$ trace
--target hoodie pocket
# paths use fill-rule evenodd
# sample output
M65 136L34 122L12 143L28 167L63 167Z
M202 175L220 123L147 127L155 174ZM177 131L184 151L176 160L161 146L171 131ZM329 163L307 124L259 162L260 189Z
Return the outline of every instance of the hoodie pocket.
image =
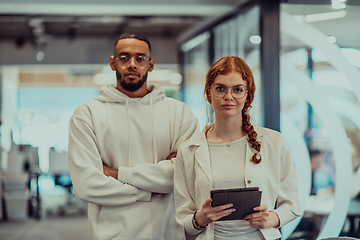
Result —
M98 232L99 240L117 239L122 235L125 233L125 222L124 222L120 213L120 209L117 207L109 207L103 206L101 209L98 221Z
M153 208L151 202L134 202L136 203L121 206L117 207L107 207L103 206L100 213L98 221L98 235L99 240L124 240L137 239L142 240L149 239L159 239L152 237L154 233L153 231L154 227L156 231L158 227L152 220L151 216L151 212Z

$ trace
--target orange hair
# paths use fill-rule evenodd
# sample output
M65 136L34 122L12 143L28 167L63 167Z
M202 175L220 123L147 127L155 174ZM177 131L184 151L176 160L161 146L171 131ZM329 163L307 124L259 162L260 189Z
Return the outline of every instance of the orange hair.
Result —
M261 144L256 140L257 134L254 128L250 122L250 115L247 113L249 108L251 108L251 104L254 98L255 88L256 90L254 79L250 68L241 58L234 56L228 56L220 59L212 65L207 74L204 92L206 96L207 101L211 104L210 91L215 79L219 75L225 75L233 71L235 71L241 74L243 80L247 82L247 88L248 92L244 107L242 110L242 131L249 135L247 140L251 146L253 148L257 151L255 153L252 157L251 162L258 164L261 162L261 156L259 153L261 148Z

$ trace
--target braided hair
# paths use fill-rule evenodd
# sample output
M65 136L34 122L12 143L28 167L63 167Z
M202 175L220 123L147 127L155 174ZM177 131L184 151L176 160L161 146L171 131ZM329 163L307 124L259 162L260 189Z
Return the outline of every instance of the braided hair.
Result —
M250 122L250 116L248 113L249 108L251 108L251 104L254 98L255 88L256 90L254 79L250 68L241 58L234 56L228 56L220 59L212 65L207 74L204 92L207 100L210 104L211 102L210 90L214 82L215 78L219 75L225 75L233 71L235 71L241 74L243 80L247 82L247 88L248 92L245 103L244 107L242 110L242 131L246 133L248 136L247 140L249 143L256 151L252 157L250 161L258 165L261 161L261 156L259 153L261 148L261 144L257 139L257 134L253 126Z

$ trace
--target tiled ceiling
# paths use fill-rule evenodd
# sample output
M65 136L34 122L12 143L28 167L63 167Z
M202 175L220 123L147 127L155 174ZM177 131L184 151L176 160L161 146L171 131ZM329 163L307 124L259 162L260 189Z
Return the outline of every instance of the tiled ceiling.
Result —
M93 0L88 1L78 0L0 0L0 41L14 41L21 45L24 42L32 42L37 46L41 46L47 36L51 37L72 39L79 38L102 38L113 39L125 31L139 31L150 37L168 38L174 40L185 30L202 21L215 16L223 14L240 5L251 0L184 0L180 1L152 0L147 1L135 0L131 1L117 0L105 0L101 2ZM347 0L348 7L346 18L336 21L326 21L311 23L316 28L328 35L333 35L338 39L338 43L352 47L360 47L360 31L355 31L360 21L360 0ZM330 0L282 0L286 3L282 9L290 13L303 15L331 11ZM292 43L291 39L287 42L282 43L286 45Z

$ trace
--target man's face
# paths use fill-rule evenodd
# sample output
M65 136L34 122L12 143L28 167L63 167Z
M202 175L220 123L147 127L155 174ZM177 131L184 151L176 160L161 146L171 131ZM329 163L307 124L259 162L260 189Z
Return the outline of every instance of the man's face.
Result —
M146 74L142 76L140 80L134 80L137 79L133 76L129 76L135 74L136 76L139 75L138 73L129 71L125 76L128 76L130 80L129 81L125 81L124 78L124 74L123 76L117 68L116 70L116 74L118 85L119 83L121 87L127 91L132 92L134 92L138 90L143 86L147 79L148 73L149 72L144 73Z
M146 42L136 39L128 38L130 39L125 39L119 40L114 50L114 56L109 58L109 62L112 69L116 71L117 81L117 87L120 91L125 90L125 92L135 92L139 90L147 90L146 82L148 73L148 71L152 71L154 66L154 60L152 59L149 60L150 55L150 51L148 46ZM137 61L139 59L146 59L144 66L140 65ZM125 62L120 59L131 59Z

